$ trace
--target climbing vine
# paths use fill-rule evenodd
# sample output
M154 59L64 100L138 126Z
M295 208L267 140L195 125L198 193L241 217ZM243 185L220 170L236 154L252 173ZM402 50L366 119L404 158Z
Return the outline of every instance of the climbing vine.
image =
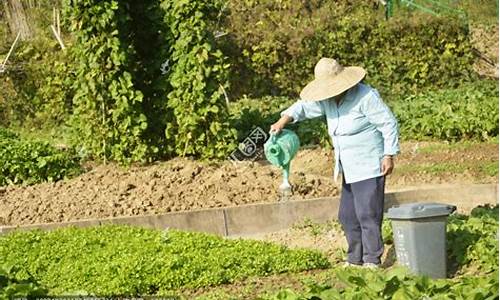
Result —
M209 29L208 20L219 12L223 3L219 1L174 1L169 0L161 2L165 13L165 23L169 25L170 30L169 43L172 50L170 60L171 70L169 76L169 81L173 89L167 96L168 106L174 111L175 120L167 125L166 132L167 139L175 144L175 152L182 156L194 156L204 158L224 158L234 146L236 131L230 128L228 112L224 102L224 89L227 81L229 64L221 51L216 48L213 34Z
M171 110L167 106L166 96L172 88L168 80L169 68L169 59L171 51L168 41L169 30L168 25L164 21L164 13L160 6L160 1L156 0L128 0L130 18L126 30L129 34L128 39L135 51L135 57L132 62L133 66L131 72L134 86L143 93L142 109L148 120L148 127L143 138L156 152L151 159L155 159L172 156L174 147L166 143L165 130L167 123L175 119Z
M236 131L230 128L228 112L224 102L224 98L229 66L221 51L217 50L209 22L220 10L222 2L208 3L201 1L132 1L125 3L114 0L66 0L65 11L75 38L75 43L71 49L75 65L73 108L71 122L76 144L93 155L126 163L173 155L192 156L200 158L224 158L235 146Z
M121 32L122 27L130 20L125 4L115 0L65 0L65 16L75 37L75 43L71 48L71 54L75 63L75 70L76 78L73 84L74 95L73 100L73 112L70 123L73 131L74 143L92 155L105 159L111 159L124 163L144 160L148 157L149 146L143 141L142 136L148 125L146 116L142 113L141 103L144 95L134 87L130 70L131 62L134 52L127 39L127 32Z

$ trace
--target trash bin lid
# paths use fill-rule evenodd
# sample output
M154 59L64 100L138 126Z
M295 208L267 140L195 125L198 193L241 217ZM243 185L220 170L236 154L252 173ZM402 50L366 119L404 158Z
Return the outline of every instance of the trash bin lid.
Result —
M446 216L450 214L456 210L456 206L452 205L436 203L411 203L409 204L404 204L390 208L387 213L386 216L391 219L408 219L421 218L441 216Z

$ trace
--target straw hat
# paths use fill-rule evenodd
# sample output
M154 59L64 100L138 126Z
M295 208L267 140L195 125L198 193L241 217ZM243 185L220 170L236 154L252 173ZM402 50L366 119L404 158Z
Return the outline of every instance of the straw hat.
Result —
M305 86L305 87L300 94L300 99L308 101L317 101L324 100L328 98L336 96L351 88L361 81L366 76L366 71L360 67L344 67L335 60L331 58L321 58L315 67L314 71L315 79Z

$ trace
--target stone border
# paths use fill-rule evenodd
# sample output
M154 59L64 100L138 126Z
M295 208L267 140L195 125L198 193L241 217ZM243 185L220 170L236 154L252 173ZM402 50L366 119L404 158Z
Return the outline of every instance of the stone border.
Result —
M317 222L324 222L337 218L339 202L339 197L330 197L296 201L252 204L239 206L170 213L158 215L122 217L71 221L71 222L35 224L15 226L0 226L0 234L18 230L25 230L36 229L49 230L68 226L85 227L109 224L125 224L159 229L170 228L211 233L223 236L242 236L263 233L273 232L288 228L294 224L307 218ZM403 191L390 192L385 194L385 209L402 203L419 202L437 202L457 205L459 210L469 210L478 205L487 203L494 204L498 203L498 184L472 184L470 185L451 185Z

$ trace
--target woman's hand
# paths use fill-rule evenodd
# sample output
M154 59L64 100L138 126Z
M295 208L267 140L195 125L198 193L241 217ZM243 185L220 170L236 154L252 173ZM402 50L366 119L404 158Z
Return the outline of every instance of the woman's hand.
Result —
M278 134L284 127L284 125L280 122L279 121L271 125L270 129L270 133L273 133Z
M394 164L392 156L384 156L383 161L382 159L381 167L383 175L389 175L392 173L394 166Z
M277 122L271 125L270 129L270 133L274 133L276 134L280 133L282 129L286 126L286 124L294 120L292 119L294 118L289 117L291 116L283 115Z

